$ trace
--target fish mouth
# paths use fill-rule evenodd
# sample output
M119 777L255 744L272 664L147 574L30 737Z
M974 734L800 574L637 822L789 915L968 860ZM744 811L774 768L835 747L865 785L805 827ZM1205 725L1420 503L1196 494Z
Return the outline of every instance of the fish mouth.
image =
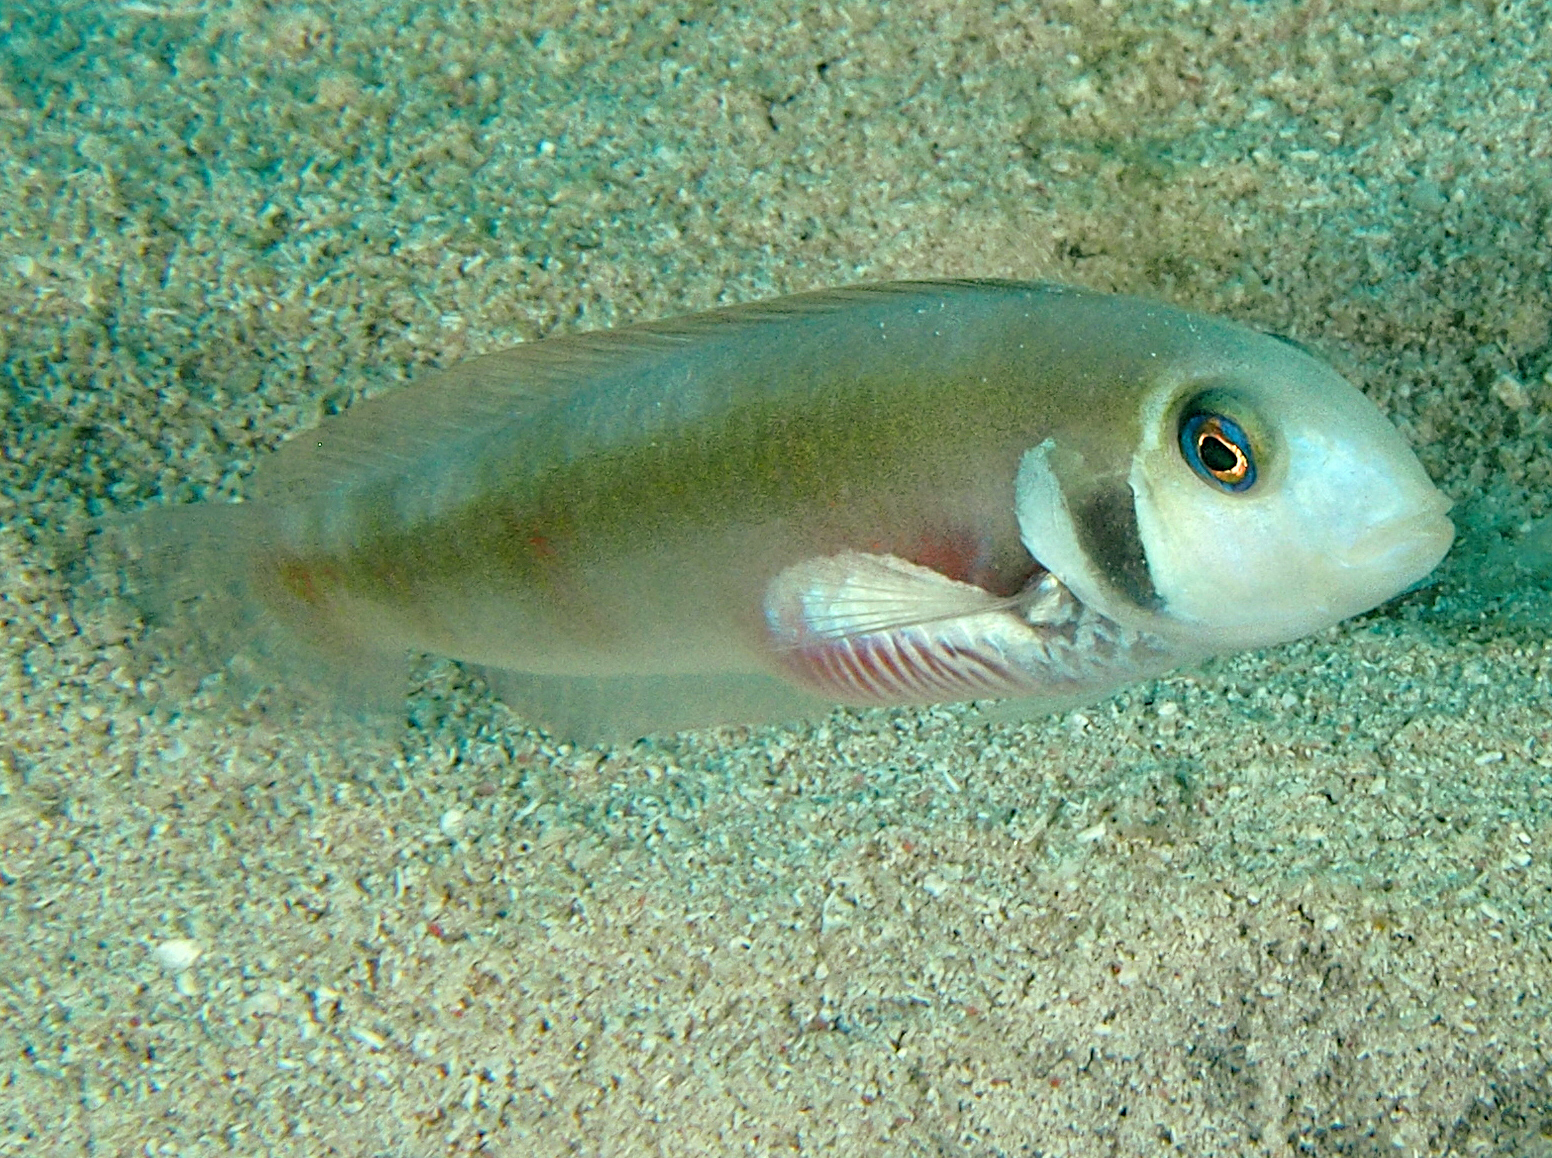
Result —
M1455 526L1446 514L1451 504L1440 495L1440 502L1407 517L1386 521L1372 528L1338 557L1345 567L1384 570L1407 577L1406 582L1410 583L1427 575L1443 559L1455 537Z

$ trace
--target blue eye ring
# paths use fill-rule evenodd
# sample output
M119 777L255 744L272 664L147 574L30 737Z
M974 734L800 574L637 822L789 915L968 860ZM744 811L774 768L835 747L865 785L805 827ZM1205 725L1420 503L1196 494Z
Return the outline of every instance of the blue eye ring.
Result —
M1210 413L1195 413L1184 419L1180 431L1180 447L1185 460L1199 477L1226 492L1239 493L1246 491L1255 484L1257 474L1253 449L1249 438L1239 424L1223 415Z

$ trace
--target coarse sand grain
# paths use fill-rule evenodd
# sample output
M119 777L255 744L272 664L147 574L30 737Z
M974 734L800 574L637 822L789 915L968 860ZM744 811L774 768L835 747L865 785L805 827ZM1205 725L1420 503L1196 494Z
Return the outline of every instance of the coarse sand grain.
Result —
M1552 1155L1552 793L1550 422L1552 407L1552 40L1546 3L770 3L766 5L17 0L0 6L0 399L0 1154L187 1155L683 1154L1132 1155ZM193 674L141 663L138 623L102 598L82 545L94 519L151 505L236 497L259 456L328 413L434 365L525 340L827 285L934 275L1041 277L1156 296L1268 328L1319 349L1385 408L1456 503L1462 540L1435 584L1320 636L1171 676L1062 717L997 724L972 709L846 712L804 727L706 730L600 751L551 744L449 663L422 663L393 734L361 729L324 704L299 714L233 706Z

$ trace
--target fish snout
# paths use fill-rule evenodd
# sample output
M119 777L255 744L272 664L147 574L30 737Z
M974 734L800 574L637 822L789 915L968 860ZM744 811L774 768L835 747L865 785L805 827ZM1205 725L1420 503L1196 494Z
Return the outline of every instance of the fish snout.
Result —
M1402 588L1427 575L1443 558L1453 541L1456 529L1447 514L1452 504L1442 492L1435 490L1421 502L1408 504L1403 512L1386 514L1363 522L1348 542L1335 553L1343 567L1379 572L1394 576Z

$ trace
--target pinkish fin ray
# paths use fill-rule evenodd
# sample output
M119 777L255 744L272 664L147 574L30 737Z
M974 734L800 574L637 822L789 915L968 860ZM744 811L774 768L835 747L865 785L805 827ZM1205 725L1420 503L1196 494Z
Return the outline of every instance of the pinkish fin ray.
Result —
M895 557L849 552L796 564L777 576L766 592L765 611L771 638L785 671L805 688L849 703L881 705L993 698L1057 697L1116 680L1117 671L1158 667L1160 641L1140 637L1081 607L1054 576L1042 573L1019 595L1004 598Z

